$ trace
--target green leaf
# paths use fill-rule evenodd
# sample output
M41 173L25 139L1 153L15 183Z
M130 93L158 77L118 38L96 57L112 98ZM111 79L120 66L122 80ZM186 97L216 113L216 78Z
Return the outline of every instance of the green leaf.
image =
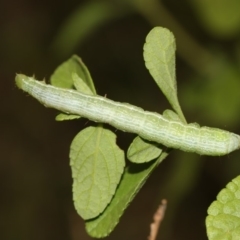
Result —
M85 83L83 79L79 77L76 73L72 73L72 78L74 86L75 87L77 91L82 92L86 94L93 95L93 93L89 86Z
M125 171L122 179L112 200L105 210L100 216L95 219L87 221L86 224L86 229L89 235L93 237L100 238L108 236L118 223L120 218L129 204L143 185L152 172L158 165L168 154L163 152L159 158L155 161L152 161L148 163L142 164L131 164Z
M75 207L79 215L85 220L93 218L99 215L106 207L111 200L122 175L125 163L123 151L116 145L116 135L110 131L101 127L88 127L77 134L72 143L70 149L70 163L72 171L73 183L73 198Z
M62 113L61 113L57 115L55 119L57 121L59 121L72 120L81 118L81 116L71 114L71 115L66 114Z
M144 54L143 52L146 67L157 84L181 119L185 122L185 119L179 104L177 94L177 86L175 72L175 53L176 49L175 40L174 36L168 29L160 27L154 27L149 33L146 38L146 42L144 45Z
M96 92L93 81L89 72L87 68L79 57L75 55L72 56L72 57L60 65L54 72L50 78L50 81L53 86L65 88L70 89L74 89L76 88L77 90L87 94L96 94ZM71 120L80 118L80 116L74 115L69 115L64 113L60 113L62 114L57 115L55 119L58 121Z
M53 86L65 88L70 89L74 89L74 83L72 78L72 74L75 73L78 77L82 79L95 95L97 93L96 92L93 81L89 72L87 68L80 58L78 56L74 55L71 58L63 63L55 70L50 79L50 81Z
M181 122L182 122L178 115L173 111L168 109L167 109L163 112L163 116L168 119L172 121Z
M238 176L229 183L227 185L223 190L221 190L217 197L217 200L212 203L208 209L208 215L206 219L207 233L209 240L238 240L240 235L240 176Z
M152 160L157 158L161 154L162 150L158 145L151 142L145 140L138 136L133 140L133 141L130 146L127 153L127 158L132 162L137 163L141 163L148 162Z

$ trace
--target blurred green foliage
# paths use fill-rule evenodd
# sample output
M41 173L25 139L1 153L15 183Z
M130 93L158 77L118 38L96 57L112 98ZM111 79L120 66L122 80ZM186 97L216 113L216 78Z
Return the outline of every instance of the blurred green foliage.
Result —
M82 124L72 122L56 123L53 119L54 113L45 109L34 101L20 93L14 87L14 72L22 72L30 75L35 73L38 78L48 77L55 67L74 53L78 54L89 67L96 83L97 91L102 95L107 94L111 99L129 102L149 110L161 112L167 104L144 67L142 56L142 47L147 33L154 26L162 26L170 29L176 37L177 45L177 74L180 103L188 122L198 122L204 125L219 127L239 133L240 116L238 112L240 103L239 91L240 87L240 44L239 33L240 29L239 4L238 0L178 1L138 0L66 1L33 1L21 0L17 2L2 1L1 8L0 34L1 38L1 77L2 81L0 98L2 103L1 120L1 148L2 152L0 164L1 192L1 230L0 239L8 240L15 239L60 239L91 239L86 234L82 220L77 216L72 203L71 178L68 155L70 141L77 131L85 126L86 120ZM239 162L240 154L236 152L226 157L216 158L205 157L175 151L155 172L123 217L120 224L108 239L146 239L154 210L163 197L168 199L168 207L165 219L160 229L159 239L207 239L204 223L208 207L222 187L239 173L240 166ZM132 140L123 133L118 132L119 145L125 149Z
M204 27L209 33L209 34L219 38L230 39L235 36L239 34L240 17L239 12L240 6L240 2L237 0L197 0L188 2L192 5L198 17L199 21L201 21Z

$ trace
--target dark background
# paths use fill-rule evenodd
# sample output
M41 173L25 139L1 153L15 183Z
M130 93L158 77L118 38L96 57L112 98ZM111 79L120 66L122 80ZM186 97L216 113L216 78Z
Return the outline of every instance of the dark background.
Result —
M1 79L0 96L1 103L0 148L1 152L0 165L0 240L86 240L91 239L85 232L83 220L78 216L73 206L71 188L72 182L68 154L70 144L75 134L92 123L86 120L59 122L54 121L56 110L45 108L35 100L17 89L14 84L15 73L34 74L37 79L48 78L58 65L75 53L79 55L91 71L98 93L114 100L132 103L148 110L161 112L170 106L150 76L144 65L142 49L147 34L155 25L169 28L176 35L177 49L177 68L178 92L181 105L188 122L197 122L201 125L213 126L240 133L240 67L240 2L236 0L185 0L181 1L127 0L56 1L2 0L0 4L0 75ZM164 221L160 228L159 239L164 240L206 240L205 220L208 206L215 200L218 192L240 172L240 155L239 151L223 157L208 157L174 151L155 171L125 213L116 229L107 239L112 240L124 239L131 240L147 239L152 215L163 197L168 200L168 207ZM134 136L130 134L117 131L119 146L126 150Z

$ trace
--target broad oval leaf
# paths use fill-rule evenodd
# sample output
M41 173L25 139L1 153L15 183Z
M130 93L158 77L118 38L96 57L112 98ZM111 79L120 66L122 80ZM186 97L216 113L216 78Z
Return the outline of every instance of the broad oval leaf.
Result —
M164 158L166 158L168 154L164 151L156 161L152 161L148 163L142 164L132 164L125 170L121 181L111 202L107 207L103 213L96 218L86 222L86 229L89 235L96 238L102 238L108 236L113 230L118 223L120 218L130 203L141 188L144 184L152 172L158 165L158 164L162 162Z
M123 151L116 145L116 135L110 131L101 127L88 127L77 134L72 143L70 149L70 163L72 171L73 183L73 198L75 207L79 215L85 220L97 217L101 213L102 213L111 200L115 192L117 186L121 178L125 164Z
M154 27L149 33L146 38L146 41L144 45L144 50L143 54L145 62L146 67L149 71L151 75L174 109L178 114L183 121L185 121L183 114L178 101L177 92L177 86L175 72L175 55L176 47L175 40L174 36L168 29L160 27Z
M229 183L227 184L226 188L222 189L218 195L217 200L212 203L208 209L208 215L206 221L207 233L209 240L238 240L240 235L240 176L238 176Z
M130 146L127 153L127 158L132 162L137 163L141 163L148 162L157 158L161 154L162 150L160 147L153 143L145 140L138 136L133 140L133 141Z

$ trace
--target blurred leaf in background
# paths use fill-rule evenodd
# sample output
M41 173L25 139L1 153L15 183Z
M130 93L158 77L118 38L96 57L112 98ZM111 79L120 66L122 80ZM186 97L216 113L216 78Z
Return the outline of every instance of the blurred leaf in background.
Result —
M191 4L204 28L208 31L208 33L218 38L229 39L239 34L240 30L240 17L239 13L240 5L240 1L236 0L197 0L188 2Z
M53 42L52 46L56 55L67 57L66 56L70 53L74 51L86 38L90 36L95 32L99 30L99 27L103 26L108 23L126 15L129 11L129 9L119 1L114 1L104 0L102 1L93 1L87 2L84 6L80 6L65 20Z

